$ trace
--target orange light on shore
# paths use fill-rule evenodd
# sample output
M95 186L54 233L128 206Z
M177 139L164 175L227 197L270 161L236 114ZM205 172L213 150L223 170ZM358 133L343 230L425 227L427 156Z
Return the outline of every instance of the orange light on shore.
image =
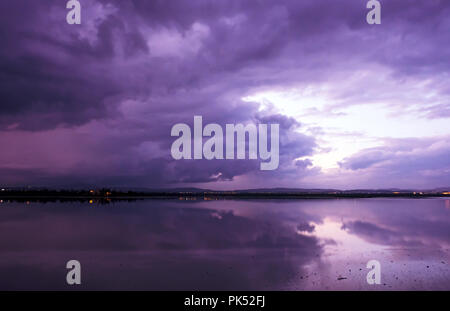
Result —
M450 195L450 192L444 192L441 194L446 195Z

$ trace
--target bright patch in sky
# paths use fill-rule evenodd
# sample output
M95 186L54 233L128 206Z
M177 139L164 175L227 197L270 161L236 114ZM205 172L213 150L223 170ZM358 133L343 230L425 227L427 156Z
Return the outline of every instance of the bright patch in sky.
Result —
M445 118L434 119L426 118L419 113L402 113L404 109L413 110L420 110L420 104L409 104L405 102L373 101L364 103L364 96L359 104L344 105L325 87L318 86L305 88L260 92L243 98L244 101L260 103L262 109L274 109L281 113L294 118L302 124L300 131L309 134L314 134L318 141L321 148L312 158L313 164L325 170L339 167L338 162L364 149L384 145L384 138L411 138L433 137L450 133L450 122ZM421 98L425 100L431 97L423 93L411 94L411 89L407 97L414 95L419 103ZM402 110L401 105L406 107Z

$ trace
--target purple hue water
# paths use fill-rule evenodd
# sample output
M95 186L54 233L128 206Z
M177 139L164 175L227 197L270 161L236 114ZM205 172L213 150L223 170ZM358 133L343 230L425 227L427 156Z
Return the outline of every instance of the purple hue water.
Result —
M117 202L106 205L84 203L0 203L0 289L63 290L83 289L110 290L331 290L450 290L450 199L369 199L274 201L168 201L147 200L132 202ZM82 284L74 287L66 284L66 262L72 259L80 260L82 269ZM381 285L368 285L366 264L371 258L381 262Z

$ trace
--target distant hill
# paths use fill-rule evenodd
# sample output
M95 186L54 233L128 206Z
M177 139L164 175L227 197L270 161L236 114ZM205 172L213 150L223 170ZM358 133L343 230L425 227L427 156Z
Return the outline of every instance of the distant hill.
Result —
M441 187L427 190L419 189L405 189L397 188L375 189L358 189L344 190L329 188L322 189L320 188L314 188L310 189L306 188L261 188L249 189L227 190L214 190L201 188L191 187L165 188L124 187L80 188L66 188L60 189L51 187L47 188L43 187L13 187L3 188L0 186L1 194L5 194L9 192L19 192L23 193L42 192L76 192L81 193L95 190L96 193L107 192L121 193L124 194L131 192L134 194L156 194L160 193L181 194L206 194L210 193L231 195L232 194L313 194L369 194L404 193L425 193L432 194L450 192L450 187Z

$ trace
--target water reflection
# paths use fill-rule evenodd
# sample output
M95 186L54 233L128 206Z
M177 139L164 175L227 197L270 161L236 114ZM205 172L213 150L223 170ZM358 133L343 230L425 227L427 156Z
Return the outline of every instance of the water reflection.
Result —
M449 253L450 243L450 218L449 199L356 199L351 200L255 201L200 201L188 202L148 200L125 202L112 202L106 205L84 202L27 202L0 203L0 289L70 289L65 283L65 263L72 258L82 262L83 280L79 289L226 290L309 289L450 289ZM376 287L366 284L366 262L372 259L378 259L382 265L382 285Z

